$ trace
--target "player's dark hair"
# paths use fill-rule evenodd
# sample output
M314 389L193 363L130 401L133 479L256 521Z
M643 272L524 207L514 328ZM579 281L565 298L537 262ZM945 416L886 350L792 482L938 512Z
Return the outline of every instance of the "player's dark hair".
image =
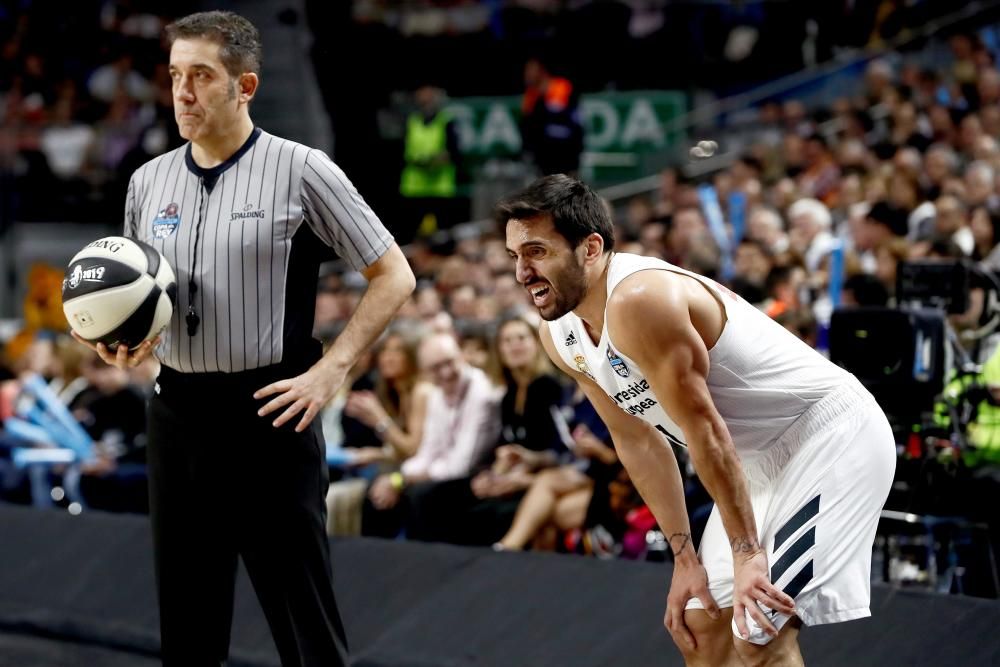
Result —
M551 216L555 228L567 241L571 248L575 248L593 232L603 237L605 253L613 249L615 240L613 224L610 213L605 203L598 194L583 182L562 174L540 177L526 188L498 202L495 208L496 219L504 228L511 219L528 220L546 215Z

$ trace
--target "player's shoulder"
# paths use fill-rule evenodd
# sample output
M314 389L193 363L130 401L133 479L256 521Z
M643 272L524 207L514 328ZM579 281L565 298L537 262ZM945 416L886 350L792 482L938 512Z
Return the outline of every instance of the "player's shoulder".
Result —
M638 272L623 279L609 296L606 308L606 328L617 349L635 360L641 359L646 353L661 349L672 343L690 321L687 297L678 279L678 274L656 270Z
M652 269L638 271L625 277L619 282L608 296L606 311L609 317L618 315L642 321L644 315L651 317L676 314L678 310L686 310L687 306L680 276L669 271Z

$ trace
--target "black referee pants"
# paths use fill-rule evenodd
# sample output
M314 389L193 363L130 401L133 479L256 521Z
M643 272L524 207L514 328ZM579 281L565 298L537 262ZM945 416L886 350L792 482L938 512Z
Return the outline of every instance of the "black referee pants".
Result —
M277 415L261 418L255 413L265 401L254 401L252 393L267 384L302 372L274 366L240 373L183 374L164 367L157 381L157 391L149 402L148 451L151 514L160 613L162 656L165 667L194 667L222 665L228 656L238 554L242 558L266 617L284 667L347 664L346 638L333 593L324 499L328 485L325 445L318 419L303 434L294 433L295 418L278 430L270 425Z

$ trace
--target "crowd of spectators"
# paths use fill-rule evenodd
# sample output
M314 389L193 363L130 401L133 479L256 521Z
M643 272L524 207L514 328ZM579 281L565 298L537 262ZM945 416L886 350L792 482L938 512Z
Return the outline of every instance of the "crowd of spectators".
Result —
M381 39L432 40L443 38L459 39L465 49L488 50L494 44L529 45L546 42L568 52L579 66L575 76L586 85L624 87L666 85L684 87L690 84L713 87L717 84L744 86L829 59L839 50L883 44L917 30L931 20L955 11L955 5L938 0L922 0L904 3L879 0L860 0L851 3L671 2L664 0L507 0L496 2L473 0L355 0L349 13L356 25L370 29L367 34ZM630 67L626 65L648 57L667 63L696 52L700 67ZM598 53L588 52L585 46L597 40L606 47ZM404 66L421 67L425 64L419 59Z
M138 166L154 156L179 145L172 114L171 84L163 57L162 28L185 3L138 2L107 0L99 3L70 3L54 8L45 2L11 3L0 9L0 177L4 182L6 214L19 220L51 220L106 221L118 219L129 175Z

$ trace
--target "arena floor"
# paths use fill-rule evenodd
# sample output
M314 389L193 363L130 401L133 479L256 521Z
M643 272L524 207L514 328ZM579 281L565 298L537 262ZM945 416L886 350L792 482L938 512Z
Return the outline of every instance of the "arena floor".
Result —
M666 666L683 664L661 624L671 565L600 560L563 555L494 553L490 550L370 539L351 539L332 542L337 593L349 636L355 667L495 667ZM79 516L0 505L0 541L3 545L0 590L0 667L144 666L157 664L158 635L149 536L145 517L85 513ZM872 618L804 630L802 650L809 666L983 665L1000 664L1000 602L878 586L873 587ZM279 663L264 619L242 574L237 589L229 667L277 667Z

